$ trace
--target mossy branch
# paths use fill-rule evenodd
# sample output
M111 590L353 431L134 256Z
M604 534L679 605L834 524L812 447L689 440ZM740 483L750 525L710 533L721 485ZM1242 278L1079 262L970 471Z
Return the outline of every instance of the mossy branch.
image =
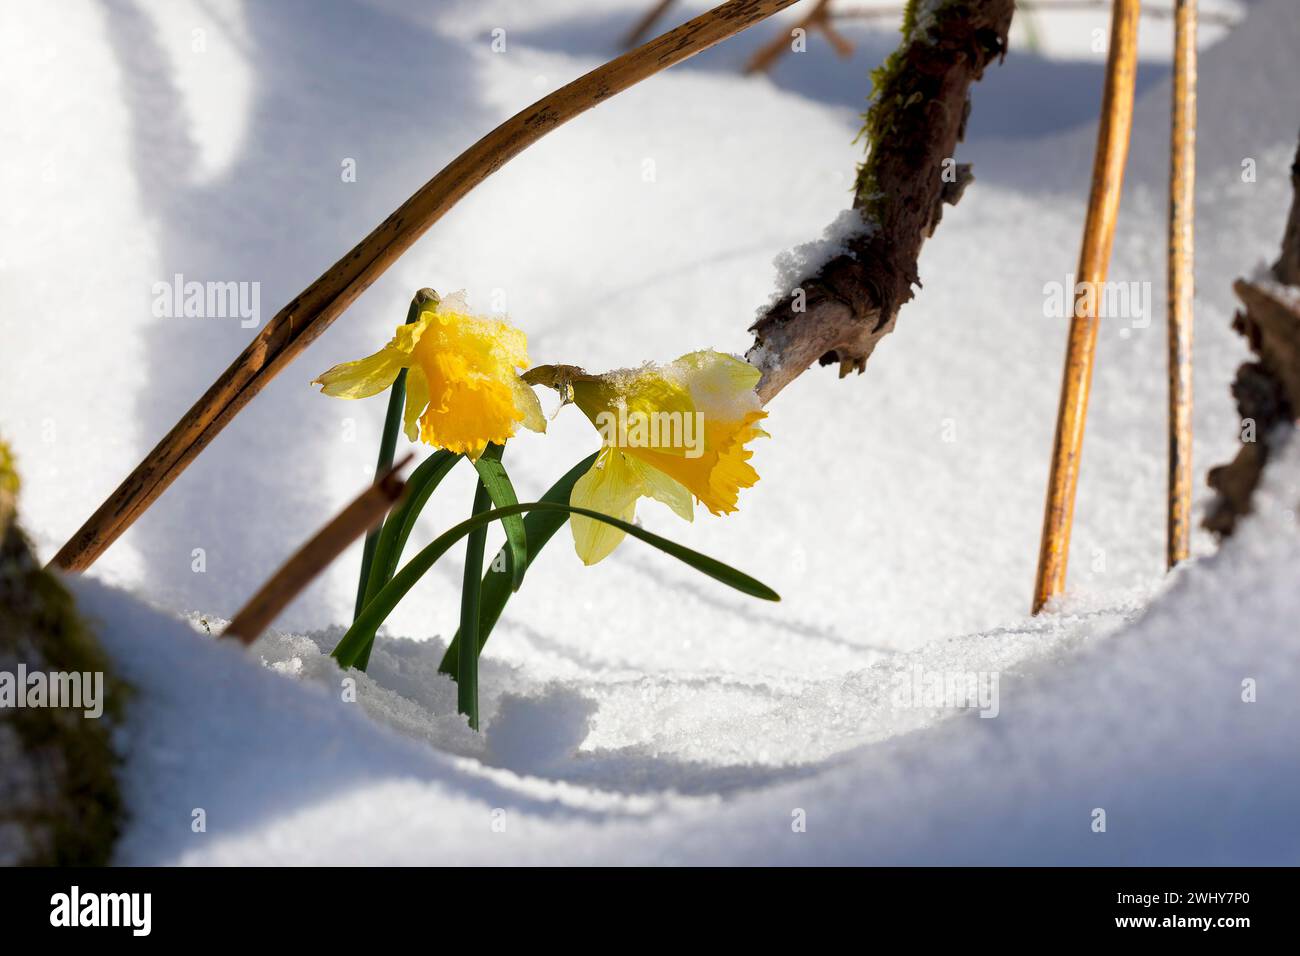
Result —
M856 175L853 205L863 216L864 231L849 242L847 250L790 291L751 327L756 342L746 357L764 372L758 392L765 403L814 362L839 364L841 375L862 370L880 338L891 331L898 311L920 283L916 264L922 245L940 222L943 205L956 203L972 177L969 166L956 164L953 155L965 132L971 84L980 78L988 64L1004 57L1015 0L911 0L905 12L901 45L873 74L873 101L865 115L862 135L868 152Z
M16 513L18 474L7 445L0 439L0 672L13 682L10 692L26 696L29 687L15 683L20 667L33 674L72 675L88 680L97 673L101 678L103 720L87 719L80 708L61 706L17 707L12 700L0 707L0 865L102 865L108 862L122 821L123 806L115 775L118 759L111 746L111 729L121 719L128 688L113 675L110 663L87 624L78 613L73 597L56 577L40 567L29 540L19 526Z

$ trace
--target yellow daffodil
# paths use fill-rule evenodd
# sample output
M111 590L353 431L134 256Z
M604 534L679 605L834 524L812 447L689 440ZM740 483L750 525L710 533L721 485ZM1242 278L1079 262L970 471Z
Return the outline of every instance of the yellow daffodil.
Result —
M545 431L545 421L536 395L516 371L528 367L525 333L503 320L471 314L462 293L426 303L415 322L399 326L393 339L382 349L369 357L335 366L314 380L326 395L354 399L372 396L391 386L402 369L407 369L404 429L408 438L477 458L489 443L501 444L514 435L518 425L540 432Z
M738 358L711 350L687 354L667 365L589 375L573 367L546 366L527 379L556 387L566 399L579 406L601 433L603 447L591 469L574 484L570 504L632 521L639 497L658 499L686 521L693 518L693 497L717 516L735 511L740 489L752 486L760 477L748 462L752 454L745 445L766 433L755 424L765 416L755 391L760 371ZM609 525L574 514L570 520L577 553L588 566L602 560L620 543L626 533Z

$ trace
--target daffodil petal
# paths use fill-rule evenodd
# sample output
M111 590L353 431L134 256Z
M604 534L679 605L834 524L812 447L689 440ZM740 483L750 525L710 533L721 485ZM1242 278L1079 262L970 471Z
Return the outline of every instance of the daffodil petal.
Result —
M408 370L405 382L404 432L409 441L418 441L420 434L420 416L428 405L430 400L428 381L422 368L414 366Z
M606 449L597 458L590 469L574 485L570 498L571 505L600 512L629 522L634 519L636 502L641 493L641 486L636 472L628 465L626 456L614 449ZM625 537L625 532L608 524L576 514L569 516L576 552L585 565L593 565L609 555Z
M389 343L389 347L410 356L414 351L424 333L432 322L436 320L436 312L430 309L421 312L415 322L407 323L398 327L393 338Z
M312 384L320 384L325 395L350 399L359 399L372 396L391 386L406 362L406 356L391 347L387 347L363 359L337 365L320 375Z
M637 476L641 486L642 493L666 505L676 514L687 522L693 521L694 505L692 495L688 489L665 473L645 463L634 456L629 455L625 457L629 466Z
M523 413L522 425L530 430L541 433L546 431L547 424L540 402L533 388L516 375L511 382L515 392L515 404Z
M762 373L751 364L735 356L715 351L705 350L685 354L672 363L667 370L670 375L677 377L689 391L695 407L710 420L737 421L761 407L755 391Z

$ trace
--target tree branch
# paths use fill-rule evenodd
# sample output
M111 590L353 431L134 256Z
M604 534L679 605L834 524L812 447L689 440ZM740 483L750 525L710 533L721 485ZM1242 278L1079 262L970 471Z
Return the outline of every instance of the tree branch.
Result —
M908 8L902 45L874 75L875 95L864 129L870 152L859 170L854 205L863 217L865 231L848 242L846 254L837 256L787 294L751 327L756 342L745 357L763 372L758 391L764 404L814 362L839 365L841 378L852 370L861 371L880 339L893 330L898 311L913 295L913 285L920 285L916 262L923 244L941 220L943 204L955 204L972 177L969 166L958 166L951 158L963 136L970 107L968 91L991 61L1004 57L1015 0L948 0L927 10L918 22L915 3Z

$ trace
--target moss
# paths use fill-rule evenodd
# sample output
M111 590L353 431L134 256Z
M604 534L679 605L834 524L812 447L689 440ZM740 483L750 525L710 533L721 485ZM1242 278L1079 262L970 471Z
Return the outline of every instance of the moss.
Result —
M20 484L13 456L7 444L0 440L0 534L4 533L13 519Z
M12 456L0 441L0 661L22 663L30 670L104 674L104 713L99 720L87 720L80 710L50 707L0 710L0 726L16 731L17 754L7 750L0 771L0 788L18 795L0 808L0 825L17 826L24 836L26 847L13 862L46 865L96 865L108 862L120 825L122 806L115 776L117 760L110 743L111 726L121 718L125 687L112 676L107 658L76 609L73 597L56 577L41 568L25 535L19 530L12 510L18 482Z
M910 37L914 31L916 26L918 0L908 0L904 8L901 32L905 38Z
M967 15L966 0L929 0L936 5L928 10L924 24L918 24L921 0L907 0L901 29L902 39L899 45L871 75L872 88L870 105L863 115L863 127L854 141L866 140L866 156L858 168L854 187L856 208L862 211L865 221L880 224L880 191L874 166L878 146L889 138L901 125L904 112L924 102L927 97L924 77L906 68L910 51L915 43L925 41L935 27L949 17ZM918 26L923 26L923 34L918 36Z

